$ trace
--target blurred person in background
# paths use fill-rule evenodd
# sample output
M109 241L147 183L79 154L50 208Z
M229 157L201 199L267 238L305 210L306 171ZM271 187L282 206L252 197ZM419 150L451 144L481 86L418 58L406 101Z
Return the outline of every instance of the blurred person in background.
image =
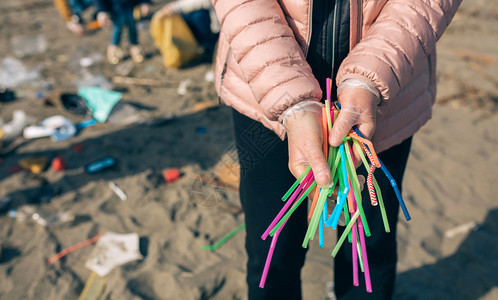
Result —
M87 23L83 20L81 16L83 12L94 4L94 0L54 0L54 4L59 13L66 23L67 28L73 33L77 35L82 35L89 29L97 29L98 25L94 20Z
M169 3L156 12L159 17L164 16L181 15L191 30L198 43L204 50L204 54L207 59L211 59L214 53L220 30L220 25L216 16L216 14L210 0L178 0Z
M140 64L144 60L143 49L139 44L136 20L134 16L134 10L139 12L139 18L149 15L150 11L150 0L95 0L97 8L97 19L101 27L108 26L112 26L111 42L106 51L107 60L112 64L117 64L124 58L124 53L121 47L120 47L123 28L127 27L129 39L129 53L133 61Z

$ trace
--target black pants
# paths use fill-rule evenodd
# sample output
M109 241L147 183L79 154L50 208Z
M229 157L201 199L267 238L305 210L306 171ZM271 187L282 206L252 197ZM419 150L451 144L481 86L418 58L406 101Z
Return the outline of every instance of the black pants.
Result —
M247 269L247 280L249 291L249 299L301 299L301 269L304 265L306 250L301 247L307 228L307 205L302 204L291 217L279 236L264 290L258 287L270 245L270 236L265 242L260 237L285 203L279 200L295 180L288 168L288 156L287 141L281 141L276 134L266 128L258 122L234 111L233 116L235 135L241 168L240 197L245 216L246 226L246 248L248 256ZM375 174L381 189L392 233L385 234L379 207L373 207L365 200L364 208L372 235L366 240L373 290L372 294L366 294L364 281L360 278L360 287L353 287L351 245L345 241L337 256L334 265L335 289L338 299L390 299L393 291L396 268L396 226L399 208L397 200L389 182L379 169ZM411 137L400 144L378 155L391 173L400 187L411 144ZM365 188L362 198L370 199ZM363 168L357 168L360 174L366 175Z

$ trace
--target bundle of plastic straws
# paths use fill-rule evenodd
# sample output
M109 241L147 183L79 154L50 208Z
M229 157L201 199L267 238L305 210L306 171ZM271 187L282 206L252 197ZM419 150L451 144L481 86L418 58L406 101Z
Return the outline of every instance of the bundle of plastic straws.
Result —
M308 228L302 246L306 248L310 240L314 239L318 229L319 246L324 248L324 228L329 227L336 230L341 215L343 215L346 223L346 227L333 249L331 254L334 258L347 237L352 244L353 270L353 284L358 287L359 281L358 263L364 275L367 293L372 291L365 239L371 235L368 223L363 208L360 182L353 159L353 149L356 149L368 174L366 181L371 205L379 206L385 231L390 232L389 226L381 192L378 184L373 173L377 169L381 169L387 177L396 195L406 219L411 220L394 178L379 159L370 141L364 138L360 132L354 127L339 147L332 147L328 145L328 136L337 117L340 112L340 106L338 102L332 105L330 100L331 80L327 78L327 97L322 113L323 151L328 162L333 180L332 188L318 188L310 166L305 170L282 198L285 203L283 207L271 223L262 236L263 241L270 235L272 240L259 287L264 287L273 254L278 237L292 213L301 205L311 192L315 190L308 217ZM331 200L334 190L337 192L337 198ZM329 216L328 207L335 207Z

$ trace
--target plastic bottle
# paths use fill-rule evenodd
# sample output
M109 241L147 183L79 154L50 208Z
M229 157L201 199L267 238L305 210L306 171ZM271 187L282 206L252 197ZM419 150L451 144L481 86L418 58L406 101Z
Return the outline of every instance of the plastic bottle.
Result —
M35 206L29 205L23 205L9 211L9 217L19 222L26 223L35 223L41 225L45 227L62 225L74 221L74 216L71 212L49 211L44 211Z
M85 171L90 174L96 173L103 170L107 168L109 168L115 165L116 161L114 158L110 157L106 157L97 161L95 161L85 166Z

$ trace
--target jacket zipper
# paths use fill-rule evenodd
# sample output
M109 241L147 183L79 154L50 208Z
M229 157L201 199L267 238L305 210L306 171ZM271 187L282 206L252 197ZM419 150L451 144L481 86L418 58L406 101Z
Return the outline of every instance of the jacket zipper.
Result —
M307 57L308 52L310 43L311 41L312 30L312 26L313 18L312 20L313 12L313 0L310 0L309 20L309 29L307 42L305 51L304 56Z
M332 39L332 43L331 64L331 79L334 80L335 76L335 61L336 51L337 29L336 22L337 24L338 11L337 6L338 8L338 2L341 0L338 0L334 1L334 7L333 14L334 14L333 18Z
M361 39L361 35L362 17L363 19L362 12L362 0L357 0L358 7L357 10L358 16L357 20L358 20L357 24L356 41L355 45L359 43Z
M327 55L329 52L330 48L334 49L333 48L333 40L332 43L332 48L330 42L329 44L329 39L327 38L330 33L331 32L328 32L330 20L329 19L329 5L330 1L321 1L325 3L320 7L323 11L322 15L323 21L323 28L321 40L322 42L321 46L322 46L321 52L327 59ZM326 64L322 64L321 67L321 73L326 74L329 70L330 66ZM332 34L333 36L333 32L332 30ZM336 2L337 0L333 1Z
M350 24L353 24L354 21L356 21L356 28L350 27L350 50L352 50L355 45L360 41L360 37L361 37L360 33L362 21L362 12L361 14L362 1L360 0L352 0L350 1L350 5L351 15Z

